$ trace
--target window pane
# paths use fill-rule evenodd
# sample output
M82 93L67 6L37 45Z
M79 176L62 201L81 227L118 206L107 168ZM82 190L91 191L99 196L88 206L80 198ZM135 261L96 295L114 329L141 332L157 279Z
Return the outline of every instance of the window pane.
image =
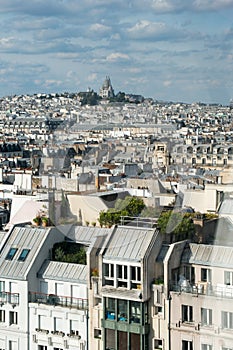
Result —
M135 334L131 333L130 336L131 349L136 350L140 350L140 336L139 334Z
M17 251L17 248L11 248L8 253L6 257L7 260L12 260Z
M28 249L23 249L18 259L20 261L25 261L26 258L30 250Z
M115 300L112 298L106 298L106 317L107 319L111 319L114 320L115 318Z
M140 323L141 318L140 303L138 302L131 302L131 320L130 318L131 323Z
M118 320L120 321L127 322L128 318L127 315L127 301L125 300L119 300L118 303Z
M118 331L118 350L126 350L128 349L127 338L127 334L126 332Z
M112 350L116 350L117 349L115 345L115 331L110 329L106 329L105 335L106 343L106 349Z

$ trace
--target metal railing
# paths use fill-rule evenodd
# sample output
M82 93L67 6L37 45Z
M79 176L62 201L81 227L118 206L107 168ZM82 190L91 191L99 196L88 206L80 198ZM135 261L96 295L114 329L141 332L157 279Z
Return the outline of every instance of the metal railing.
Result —
M212 284L205 282L200 282L198 283L193 284L187 283L186 285L172 284L170 290L171 291L182 293L182 292L186 293L190 293L194 295L203 295L216 297L226 299L224 298L233 299L233 286L221 284L213 286Z
M85 310L88 309L88 299L77 298L73 297L62 296L53 294L49 294L34 292L29 292L29 302L41 304L44 304L58 306L73 308L81 310Z

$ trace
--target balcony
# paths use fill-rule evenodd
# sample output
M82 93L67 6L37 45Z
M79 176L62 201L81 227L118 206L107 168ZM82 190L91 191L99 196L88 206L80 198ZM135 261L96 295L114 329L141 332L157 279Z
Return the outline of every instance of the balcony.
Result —
M29 302L34 303L50 305L65 307L67 307L82 310L87 310L88 308L88 300L79 298L69 297L52 294L48 294L33 292L29 292Z
M193 284L191 284L187 281L188 282L184 285L176 284L172 285L170 291L181 293L189 293L198 296L200 295L211 296L224 299L233 299L233 285L218 284L214 286L207 282L200 282Z
M14 305L18 305L19 303L19 293L2 292L0 292L0 304L4 304L6 303Z

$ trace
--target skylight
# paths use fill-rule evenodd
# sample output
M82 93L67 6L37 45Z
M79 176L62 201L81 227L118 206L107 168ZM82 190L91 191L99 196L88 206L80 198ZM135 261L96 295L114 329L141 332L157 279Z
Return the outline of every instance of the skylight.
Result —
M18 259L18 261L25 261L30 250L28 249L23 249Z
M12 260L18 249L16 248L10 248L10 249L6 257L6 260Z

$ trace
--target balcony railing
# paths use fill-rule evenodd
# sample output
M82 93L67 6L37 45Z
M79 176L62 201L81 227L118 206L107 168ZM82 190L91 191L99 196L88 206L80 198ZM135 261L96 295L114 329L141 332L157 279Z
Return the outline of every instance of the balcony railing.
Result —
M4 304L7 303L15 305L18 305L19 303L19 293L4 292L0 292L0 304Z
M53 294L48 294L33 292L29 292L29 302L41 304L44 304L58 306L73 308L81 310L85 310L88 309L88 300L86 299L71 297L62 296Z
M211 284L207 282L201 282L193 284L190 284L188 281L185 285L175 284L172 285L170 289L172 291L182 293L182 292L186 293L190 293L194 295L201 295L212 296L220 298L226 298L233 299L233 285L218 284L214 286Z

